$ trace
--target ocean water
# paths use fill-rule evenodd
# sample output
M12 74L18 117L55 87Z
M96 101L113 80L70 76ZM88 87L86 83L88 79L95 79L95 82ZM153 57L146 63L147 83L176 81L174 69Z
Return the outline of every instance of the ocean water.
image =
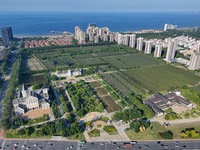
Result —
M96 23L98 27L108 27L111 31L115 32L119 31L136 31L144 29L163 29L164 24L167 23L175 24L179 27L193 27L200 26L200 13L190 12L159 12L132 12L124 13L126 12L121 13L117 12L113 13L88 13L90 12L84 13L60 12L55 13L51 12L29 13L22 12L12 13L0 12L0 28L6 26L10 26L13 30L13 34L16 36L24 36L47 35L51 35L51 31L59 31L61 32L66 31L74 33L74 27L78 25L85 31L89 23Z

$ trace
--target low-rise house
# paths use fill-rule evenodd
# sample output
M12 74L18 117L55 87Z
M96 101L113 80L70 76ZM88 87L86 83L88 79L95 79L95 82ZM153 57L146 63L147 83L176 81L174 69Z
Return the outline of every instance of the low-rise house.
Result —
M180 95L180 92L172 92L166 95L163 95L159 93L153 94L155 95L151 98L150 98L146 101L144 102L155 112L156 116L162 116L164 113L163 109L164 110L173 105L174 104L178 104L176 105L182 106L180 105L187 107L187 108L192 106L192 103L190 102L186 99Z

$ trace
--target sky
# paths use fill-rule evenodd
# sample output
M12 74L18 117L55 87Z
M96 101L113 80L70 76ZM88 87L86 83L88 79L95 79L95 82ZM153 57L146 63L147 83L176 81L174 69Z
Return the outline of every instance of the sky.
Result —
M0 0L0 11L13 12L23 11L28 12L36 12L49 11L53 12L60 11L72 12L70 11L81 12L92 12L97 11L101 12L106 11L104 12L110 11L108 12L121 11L200 11L200 0Z

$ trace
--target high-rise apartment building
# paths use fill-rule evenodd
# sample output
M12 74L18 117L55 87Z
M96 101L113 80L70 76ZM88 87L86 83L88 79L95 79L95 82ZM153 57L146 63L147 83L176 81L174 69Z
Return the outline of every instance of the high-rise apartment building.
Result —
M2 31L2 36L3 44L4 46L8 46L12 44L11 43L13 40L13 35L11 27L4 27L0 30Z
M175 29L177 28L177 25L169 24L165 24L164 27L164 31Z
M171 41L173 40L169 41L167 50L166 59L164 59L168 62L173 62L175 57L176 49L177 45L176 41Z
M196 70L200 69L200 45L199 43L197 50L194 51L190 58L190 62L188 68L188 69L192 70Z
M137 38L137 45L136 49L140 51L144 50L143 49L143 38L141 37L139 38Z
M162 45L160 44L156 44L155 46L154 57L158 57L156 58L161 57L162 51Z
M81 28L78 26L76 26L75 29L75 40L76 38L79 42L81 44L85 43L85 39L86 35L85 37L85 32L83 32Z
M137 35L133 34L129 36L129 45L131 48L135 48L136 38L136 36Z
M151 54L152 48L152 42L150 41L146 41L145 44L145 49L144 53L147 54Z

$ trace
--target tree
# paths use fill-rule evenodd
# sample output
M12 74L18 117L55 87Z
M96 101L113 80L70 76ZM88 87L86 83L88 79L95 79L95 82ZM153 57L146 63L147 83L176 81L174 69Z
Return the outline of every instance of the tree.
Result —
M170 131L159 132L160 137L164 139L173 139L173 132L169 130Z
M52 76L51 74L51 79L54 81L58 80L58 77L57 76L53 74Z
M16 132L20 135L25 135L26 133L25 129L23 128L19 130Z

